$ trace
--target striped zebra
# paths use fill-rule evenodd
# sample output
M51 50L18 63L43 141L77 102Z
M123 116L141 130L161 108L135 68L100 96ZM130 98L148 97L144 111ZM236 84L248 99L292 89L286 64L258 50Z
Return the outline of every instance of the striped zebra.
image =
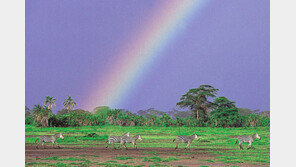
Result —
M136 140L140 139L138 140L142 141L142 139L140 135L137 135L133 137L128 137L126 136L121 138L121 145L119 146L122 146L123 145L127 150L126 143L132 143L135 148L137 149Z
M248 147L246 148L248 149L252 147L252 144L255 139L259 139L260 140L261 138L257 133L251 136L243 135L237 137L236 144L239 142L239 146L241 150L242 149L243 151L242 143L244 142L249 143Z
M121 136L109 136L108 140L105 142L108 143L106 147L107 149L112 142L112 145L115 149L114 143L120 143L121 142L121 138L124 137L129 137L130 135L130 133L128 132L126 133Z
M35 142L36 143L39 138L39 141L36 147L37 149L40 143L44 146L45 149L44 143L47 142L51 142L53 147L54 147L54 143L55 144L59 147L57 148L60 148L60 146L58 146L56 140L59 138L64 139L63 135L61 134L63 133L58 133L54 135L44 135L38 136L40 137L36 139Z
M181 143L187 143L187 148L188 150L190 145L194 139L199 140L199 137L195 134L194 134L190 136L181 136L183 135L177 136L177 138L173 140L173 143L176 139L176 145L175 149L179 148L178 147L178 144Z

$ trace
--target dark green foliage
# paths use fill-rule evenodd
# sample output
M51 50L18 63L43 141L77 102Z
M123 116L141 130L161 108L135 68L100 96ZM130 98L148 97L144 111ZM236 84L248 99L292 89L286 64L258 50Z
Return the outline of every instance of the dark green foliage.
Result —
M49 118L49 126L54 127L66 127L70 126L69 120L68 118L68 114L59 115L61 114L57 115L55 115Z
M259 124L256 126L264 126L265 127L270 126L270 118L266 116L260 116L259 119Z
M26 125L30 125L34 123L33 121L33 117L32 116L28 116L26 117L25 118L25 123Z
M95 133L91 133L84 136L85 137L95 137L99 136Z
M109 112L111 112L111 109L110 108L106 106L101 106L103 107L97 107L95 108L93 113L95 114L97 119L99 119L100 124L102 125L106 123L105 121L108 117Z
M87 111L85 111L81 109L77 109L70 112L70 116L71 118L69 121L69 114L58 114L53 116L49 118L49 125L53 127L59 127L78 126L87 126L92 125L90 126L99 125L103 125L105 124L105 120L102 120L100 116L94 114Z
M166 126L167 127L172 125L172 121L170 116L166 114L162 115L159 119L160 119L161 126Z
M176 117L176 121L175 119L174 124L178 126L182 126L185 125L185 120L184 119L180 117Z
M214 109L211 113L211 117L213 121L215 126L220 127L238 127L242 126L242 117L238 112L238 110L235 105L235 102L230 101L225 97L219 97L215 99L213 104L214 108Z
M244 117L244 126L249 127L265 126L270 126L270 118L266 116L257 114L251 114Z
M99 141L105 141L109 138L108 137L107 135L101 135L103 136L98 135L95 133L92 133L85 135L83 139L81 140L85 140L88 141L86 140L90 141L88 140Z

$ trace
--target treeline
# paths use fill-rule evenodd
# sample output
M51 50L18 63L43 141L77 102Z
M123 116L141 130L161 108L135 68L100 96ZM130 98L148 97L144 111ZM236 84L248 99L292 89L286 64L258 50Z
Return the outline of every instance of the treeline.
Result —
M247 127L268 126L270 125L270 121L269 117L259 114L238 115L234 117L229 117L228 119L224 119L218 120L214 117L210 117L208 121L197 120L193 117L178 117L172 118L172 116L166 113L161 113L158 115L152 112L156 110L147 111L145 115L139 115L139 113L133 113L119 109L111 109L107 107L98 107L95 113L90 112L79 109L73 110L69 113L62 111L57 114L49 113L48 116L48 125L44 125L41 120L42 119L37 120L33 114L27 114L26 119L26 124L33 124L37 126L61 127L78 126L87 126L104 125L109 124L109 125L132 126L175 126L198 127Z
M182 96L177 104L178 107L185 109L190 109L187 111L182 111L174 110L167 113L152 109L138 111L137 113L131 113L130 111L121 109L111 109L108 107L96 107L93 112L86 111L81 109L72 110L76 104L70 96L64 100L63 106L64 108L56 114L52 114L52 108L57 100L52 97L47 96L44 105L35 105L32 110L26 109L26 124L33 124L37 126L50 127L86 126L103 125L107 124L111 125L130 126L182 126L193 127L197 126L204 127L243 127L270 126L270 119L268 113L264 113L252 112L247 109L241 109L236 107L235 102L231 101L225 97L216 97L218 90L209 85L200 85L198 88L192 89ZM209 98L213 99L212 102Z

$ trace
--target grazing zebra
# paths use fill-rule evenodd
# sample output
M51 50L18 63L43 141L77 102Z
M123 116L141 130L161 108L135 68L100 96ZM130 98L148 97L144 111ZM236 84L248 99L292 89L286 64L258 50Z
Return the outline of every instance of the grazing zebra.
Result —
M140 135L137 135L133 137L128 137L126 136L121 138L121 145L119 146L122 146L123 145L127 150L126 143L132 143L135 148L137 149L136 140L140 139L138 140L142 141L142 139Z
M47 142L52 142L52 144L53 148L55 143L58 147L59 148L61 147L59 146L58 146L56 140L59 138L64 139L63 135L61 134L63 133L58 133L54 135L43 135L39 136L39 141L36 147L37 149L40 143L42 143L42 147L43 145L45 149L44 143ZM38 139L38 137L35 142L36 143Z
M106 147L107 149L112 142L112 145L115 149L114 143L120 143L121 142L121 138L124 137L129 137L130 135L130 133L128 132L126 133L121 136L109 136L108 140L105 142L108 143Z
M199 140L199 137L195 134L194 134L190 136L177 136L177 138L173 140L173 143L176 139L176 145L175 149L179 148L178 147L178 144L181 143L187 143L187 148L188 150L190 145L194 139Z
M239 143L240 150L241 148L243 151L242 143L245 142L250 144L248 145L247 149L251 148L252 144L252 143L256 138L260 140L261 138L257 133L251 136L244 135L240 136L237 137L236 143L236 145L238 141Z

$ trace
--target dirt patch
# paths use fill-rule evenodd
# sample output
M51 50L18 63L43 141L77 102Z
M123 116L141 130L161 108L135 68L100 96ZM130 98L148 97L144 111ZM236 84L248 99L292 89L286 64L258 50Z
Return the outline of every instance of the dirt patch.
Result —
M25 138L33 138L40 137L38 135L25 135Z
M37 149L35 145L30 144L26 144L25 157L26 163L35 162L49 162L53 163L55 161L51 161L41 160L44 158L56 156L61 158L78 157L86 159L92 162L89 166L96 166L101 163L108 163L108 161L119 164L136 165L140 165L147 166L155 164L155 163L164 164L171 166L176 166L180 165L187 166L200 166L204 165L211 166L253 166L255 165L243 164L226 164L222 162L208 162L209 160L213 160L218 155L212 155L208 153L203 149L192 149L188 150L180 149L175 150L174 148L139 148L137 149L131 148L127 150L123 149L118 149L99 147L73 147L61 146L60 149L47 145L45 149L41 147L42 148ZM115 159L121 156L128 157L132 157L132 159ZM145 157L156 157L156 159L145 161ZM174 157L175 159L169 161L168 157ZM61 161L69 163L72 161ZM164 161L161 160L168 160Z

